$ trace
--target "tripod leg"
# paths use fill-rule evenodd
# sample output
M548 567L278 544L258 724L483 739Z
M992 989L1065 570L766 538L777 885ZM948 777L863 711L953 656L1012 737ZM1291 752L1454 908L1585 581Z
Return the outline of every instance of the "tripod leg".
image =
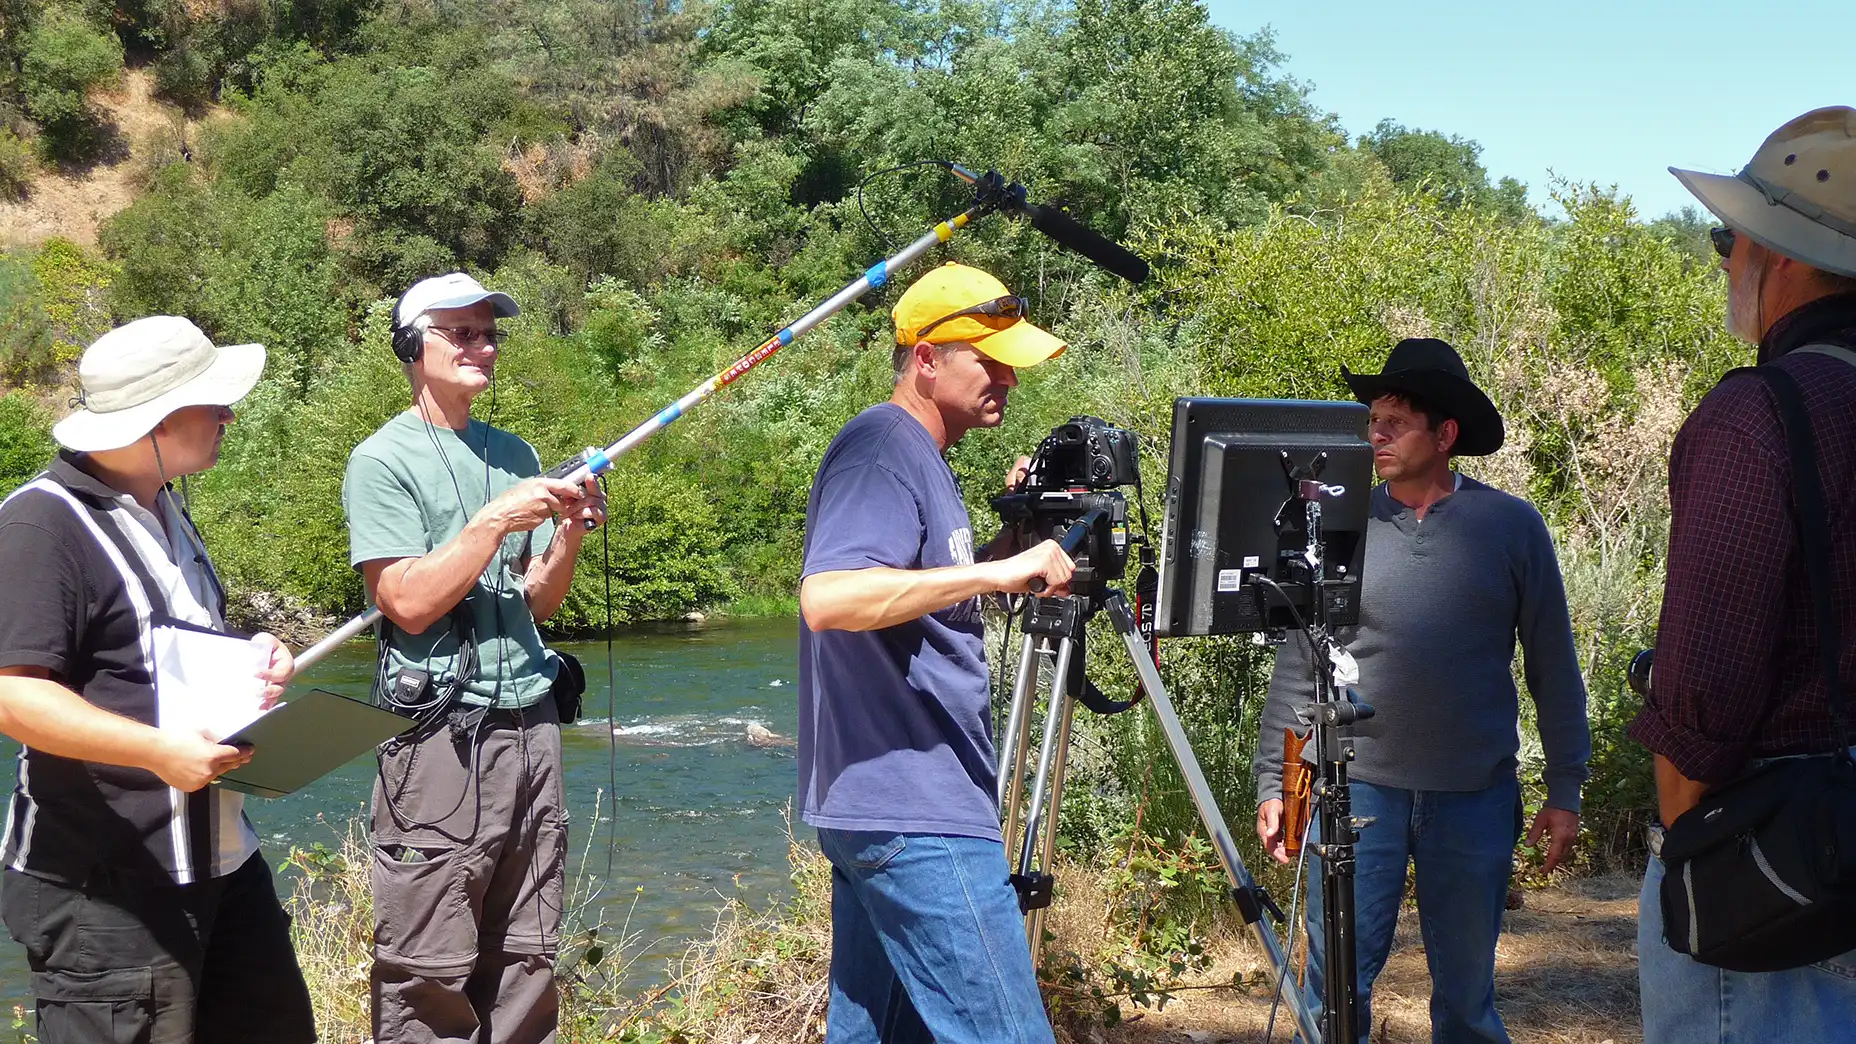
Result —
M1071 668L1076 676L1068 681L1060 674L1055 685L1064 689L1064 707L1049 792L1049 805L1043 823L1039 865L1047 875L1053 865L1060 820L1060 806L1067 772L1068 756L1075 713L1075 695L1082 682L1083 639L1076 639L1073 644ZM1041 966L1041 946L1042 926L1046 907L1040 906L1029 911L1027 934L1032 948L1034 967Z
M999 761L997 781L997 805L1005 810L1005 842L1009 847L1016 833L1023 785L1023 774L1029 746L1029 717L1034 700L1037 675L1036 647L1037 635L1026 634L1023 638L1020 662L1013 689L1006 727L998 742Z
M1260 889L1247 869L1199 765L1129 606L1119 592L1112 592L1104 604L1134 663L1151 708L1230 882L1239 910L1267 954L1279 989L1289 970L1281 943L1265 921ZM1308 1008L1300 991L1283 989L1282 995L1306 1044L1320 1044L1324 1039L1312 1012Z
M1020 885L1021 906L1027 914L1027 932L1035 965L1039 959L1040 939L1035 932L1041 930L1041 907L1046 901L1049 882L1037 863L1040 835L1047 814L1046 797L1050 797L1049 818L1054 824L1056 816L1055 802L1058 796L1051 784L1053 769L1061 776L1061 763L1067 759L1068 723L1072 710L1068 682L1077 644L1067 636L1059 639L1057 658L1047 710L1046 725L1040 747L1037 769L1026 814L1015 883Z

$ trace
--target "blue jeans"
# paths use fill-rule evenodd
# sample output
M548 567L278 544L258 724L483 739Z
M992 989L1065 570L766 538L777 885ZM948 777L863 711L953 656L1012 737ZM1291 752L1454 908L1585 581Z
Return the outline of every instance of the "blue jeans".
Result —
M937 1042L944 1044L1048 1044L1054 1039L1042 1001L1002 843L969 837L819 829L820 848L833 866L832 919L833 934L827 1036L829 1044Z
M1705 965L1671 949L1664 939L1660 889L1664 874L1663 860L1654 855L1649 858L1640 899L1637 943L1645 1044L1824 1044L1851 1040L1856 1033L1856 950L1805 968L1766 973L1740 973Z
M1519 783L1511 779L1477 792L1416 791L1352 781L1352 814L1375 819L1362 832L1356 851L1355 881L1358 1041L1369 1040L1371 986L1384 966L1392 944L1409 863L1415 864L1419 921L1432 983L1430 1011L1434 1044L1509 1040L1495 1007L1494 961L1521 822ZM1312 944L1303 994L1312 1012L1324 1009L1325 970L1324 905L1317 873L1311 869L1307 929Z

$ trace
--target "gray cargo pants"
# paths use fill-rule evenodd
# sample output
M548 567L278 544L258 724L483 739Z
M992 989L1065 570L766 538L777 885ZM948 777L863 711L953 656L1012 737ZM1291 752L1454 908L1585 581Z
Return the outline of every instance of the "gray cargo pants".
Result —
M560 735L553 700L547 698L523 711L491 711L473 731L441 727L417 740L383 748L372 813L375 936L372 978L373 1030L379 1044L525 1044L555 1041L558 1013L553 966L562 911L566 846Z

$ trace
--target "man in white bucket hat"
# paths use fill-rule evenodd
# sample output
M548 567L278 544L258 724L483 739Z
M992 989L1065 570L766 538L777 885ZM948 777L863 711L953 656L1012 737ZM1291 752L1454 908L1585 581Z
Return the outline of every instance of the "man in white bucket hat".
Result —
M130 323L98 338L79 361L82 407L53 428L61 450L45 471L0 503L0 559L7 571L8 598L0 599L0 730L23 744L5 829L0 913L31 964L40 1042L315 1040L309 999L271 878L238 794L207 785L251 754L202 733L159 727L155 661L168 628L225 630L225 597L184 503L168 483L213 466L234 404L252 389L265 365L262 345L216 346L187 319L159 315ZM255 636L264 704L273 704L294 670L290 654L274 636Z
M1847 721L1856 672L1856 336L1856 109L1832 106L1804 114L1776 130L1735 177L1671 170L1724 225L1712 233L1728 282L1727 326L1735 336L1757 345L1758 372L1735 370L1702 400L1676 437L1670 465L1671 526L1665 591L1650 691L1630 733L1653 752L1662 824L1704 825L1717 815L1694 808L1711 791L1776 758L1826 754L1841 746L1831 713L1828 660L1836 662ZM1747 1039L1807 1042L1847 1040L1856 1024L1856 950L1810 964L1815 956L1847 944L1847 909L1819 903L1806 950L1788 935L1784 952L1806 956L1764 964L1785 970L1744 972L1700 962L1689 951L1730 963L1664 916L1696 925L1724 923L1716 911L1737 905L1748 910L1754 889L1735 890L1724 905L1690 897L1679 907L1665 907L1665 879L1692 889L1691 876L1665 867L1662 827L1655 828L1640 904L1638 946L1645 1038L1651 1044ZM1825 510L1815 510L1799 488L1787 429L1813 452ZM1837 636L1833 649L1824 649L1810 581L1827 577L1827 619ZM1788 377L1801 395L1804 423L1783 421L1778 392ZM1798 527L1828 515L1822 555L1803 546ZM1821 840L1837 850L1829 817ZM1732 790L1713 799L1736 802Z

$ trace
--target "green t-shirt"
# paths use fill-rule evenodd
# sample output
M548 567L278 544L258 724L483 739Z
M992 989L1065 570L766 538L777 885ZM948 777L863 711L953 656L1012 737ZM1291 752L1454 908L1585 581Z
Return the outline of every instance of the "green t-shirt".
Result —
M490 499L542 471L536 451L522 439L473 419L464 432L429 424L411 410L395 416L351 452L343 485L343 503L349 526L351 566L372 560L422 556L451 540ZM532 532L511 533L465 599L476 634L478 665L462 699L469 703L511 708L532 706L547 695L559 664L545 649L524 595L524 563L539 559L553 538L555 526L549 521ZM408 665L433 672L434 684L449 684L456 675L459 638L449 613L420 635L390 627L388 679Z

